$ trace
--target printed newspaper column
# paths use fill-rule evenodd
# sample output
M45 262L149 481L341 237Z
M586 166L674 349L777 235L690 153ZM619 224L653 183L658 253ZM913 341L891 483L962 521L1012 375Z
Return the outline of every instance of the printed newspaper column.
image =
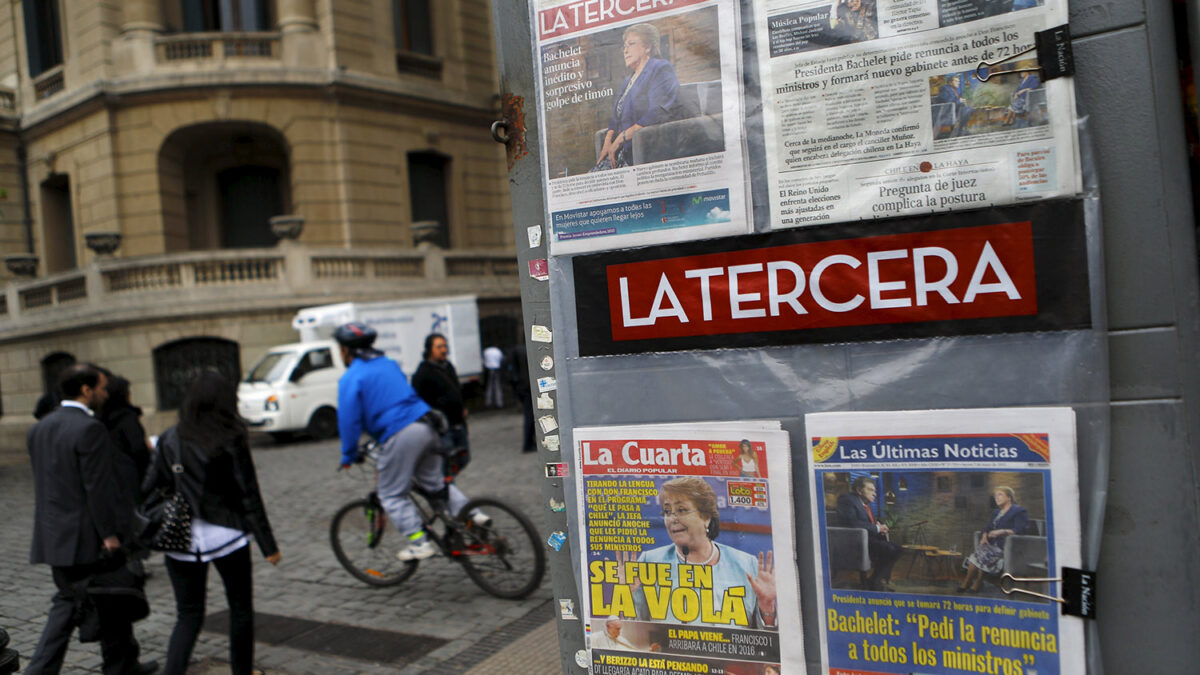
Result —
M823 673L976 673L1056 675L1085 672L1081 619L1061 615L1058 603L1029 594L1002 592L1008 586L1060 598L1062 585L1053 581L1001 583L1003 576L1043 579L1058 577L1062 567L1080 566L1080 532L1074 412L1068 407L809 414L805 418L812 500L815 566L817 573Z
M760 58L765 141L773 228L964 209L1077 194L1081 186L1072 77L1044 81L1033 48L1035 32L1067 23L1067 0L916 0L903 2L863 0L755 0ZM996 65L978 69L983 60Z
M560 254L703 238L748 231L740 62L742 52L738 3L709 0L623 0L617 3L582 0L538 0L533 5L543 142L550 253Z
M804 673L798 590L794 559L788 437L775 422L611 427L575 429L582 577L584 581L584 617L593 675L615 675L635 672L650 675L685 672L728 673Z

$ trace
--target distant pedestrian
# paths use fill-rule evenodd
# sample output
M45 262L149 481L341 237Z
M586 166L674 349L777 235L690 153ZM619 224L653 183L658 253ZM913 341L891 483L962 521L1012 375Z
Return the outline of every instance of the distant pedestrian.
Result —
M188 553L167 552L165 563L175 593L177 620L168 645L165 674L174 675L185 673L205 615L208 562L213 562L223 581L230 614L229 640L231 672L235 675L248 675L253 672L254 632L250 541L251 535L268 561L277 566L281 560L262 500L249 447L246 429L237 412L236 387L215 371L204 371L190 385L179 412L179 423L163 432L151 469L142 487L146 494L161 486L176 486L192 508L192 545Z
M132 532L133 522L133 509L141 500L140 488L151 461L150 449L147 443L145 431L140 421L142 410L131 404L130 383L125 377L104 371L108 381L108 396L98 416L108 430L114 453L114 471L121 497L122 530ZM149 551L132 540L126 547L132 571L140 576L145 576L145 570L141 561L148 557Z
M449 358L448 344L443 334L432 333L425 338L423 359L411 379L412 387L427 404L445 415L450 426L447 438L453 447L469 448L468 430L466 423L468 412L465 406L457 373Z
M504 408L503 382L501 376L501 371L504 355L501 349L493 344L485 349L482 354L483 365L485 370L485 407Z
M41 420L59 407L62 397L56 386L49 391L43 394L36 403L33 415L36 420Z
M130 382L120 375L112 375L108 380L108 398L101 410L99 417L109 431L118 462L117 474L123 489L126 484L130 485L135 501L140 501L140 487L151 462L150 448L147 442L145 430L140 420L143 413L141 409L132 404Z
M527 453L536 452L533 405L528 370L527 352L524 344L519 344L510 351L505 368L509 375L510 381L514 389L514 393L523 406L524 414L524 438L522 451Z
M57 589L44 630L25 673L29 675L55 675L60 672L72 632L86 618L87 585L94 576L118 569L125 563L122 547L122 520L120 492L114 472L114 452L105 426L93 417L107 398L107 378L99 369L86 363L69 366L60 376L59 388L63 396L62 405L34 425L27 436L34 477L35 510L30 562L50 564ZM140 650L128 618L108 616L98 623L104 675L124 675L156 672L157 663L138 664Z

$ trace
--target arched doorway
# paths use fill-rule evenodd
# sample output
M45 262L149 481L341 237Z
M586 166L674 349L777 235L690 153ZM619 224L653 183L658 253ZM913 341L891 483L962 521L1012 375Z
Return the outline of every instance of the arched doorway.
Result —
M165 140L159 154L159 170L166 251L269 247L277 243L268 223L270 217L291 212L291 198L288 148L282 134L267 125L249 122L216 122L196 125L177 130Z

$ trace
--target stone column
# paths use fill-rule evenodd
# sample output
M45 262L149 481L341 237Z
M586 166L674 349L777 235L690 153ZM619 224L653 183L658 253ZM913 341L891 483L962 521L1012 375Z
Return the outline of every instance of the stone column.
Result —
M279 15L278 26L281 33L281 56L284 66L306 68L323 68L326 64L327 53L318 30L314 0L278 0L277 6Z
M159 0L123 0L123 9L122 36L126 36L132 33L140 33L149 32L155 34L161 33L164 29Z
M114 45L115 66L118 73L125 74L150 72L154 69L156 61L154 40L164 29L159 0L124 0L120 39Z

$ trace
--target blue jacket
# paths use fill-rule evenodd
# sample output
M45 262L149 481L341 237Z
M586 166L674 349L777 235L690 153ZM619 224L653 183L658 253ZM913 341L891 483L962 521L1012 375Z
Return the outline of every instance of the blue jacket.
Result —
M378 356L370 360L354 359L339 381L338 400L338 423L342 446L342 464L350 464L356 459L359 438L364 431L377 441L382 442L429 411L430 407L412 389L397 363L386 356Z
M1002 516L998 508L994 511L992 517L984 531L1011 529L1018 535L1025 535L1030 525L1027 511L1024 507L1013 504ZM1002 549L1008 534L991 540L991 542Z
M626 78L616 96L609 128L619 134L634 124L649 126L673 120L676 113L676 98L679 84L670 62L662 59L650 59L635 82L629 86L629 79L632 75ZM618 114L617 108L622 94L628 85L630 89Z

